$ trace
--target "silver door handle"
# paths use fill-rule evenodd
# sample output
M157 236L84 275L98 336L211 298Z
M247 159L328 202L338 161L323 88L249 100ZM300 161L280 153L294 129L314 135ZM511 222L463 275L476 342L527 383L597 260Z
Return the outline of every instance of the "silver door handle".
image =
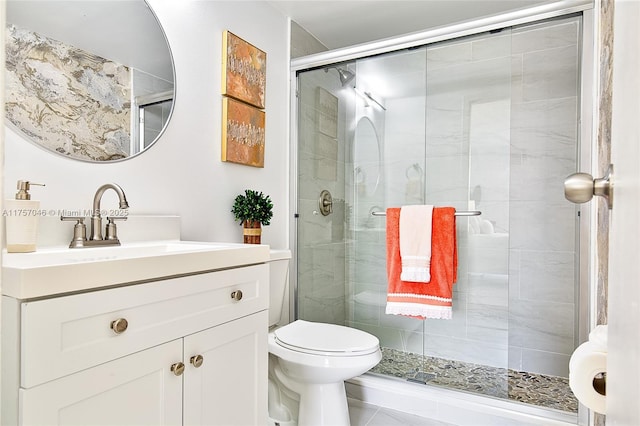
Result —
M564 182L564 190L566 199L574 203L584 203L590 201L594 195L604 197L607 202L609 210L613 205L613 184L612 180L613 174L613 165L610 165L604 177L594 179L590 174L584 173L575 173L567 177Z

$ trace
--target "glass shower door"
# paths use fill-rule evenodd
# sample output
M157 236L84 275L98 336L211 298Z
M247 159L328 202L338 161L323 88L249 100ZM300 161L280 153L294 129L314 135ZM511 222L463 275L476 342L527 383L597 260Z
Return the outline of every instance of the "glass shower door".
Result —
M380 148L379 177L376 193L360 191L356 179L350 198L351 212L350 240L348 246L348 271L349 325L370 332L379 338L383 349L383 360L375 370L384 374L424 383L423 357L425 344L425 321L400 315L389 315L385 313L388 283L386 265L386 218L383 214L387 207L426 203L427 148L426 143L427 116L426 112L427 56L425 47L357 60L356 64L357 88L365 96L359 96L356 109L356 120L358 129L364 121L375 130ZM364 142L357 131L349 152L353 157L353 168L357 171L362 156L360 146Z
M368 331L380 339L384 359L371 372L401 379L571 411L578 407L568 387L568 360L576 344L577 296L578 210L563 199L562 180L577 169L578 144L581 17L569 17L446 41L298 73L298 111L297 300L298 318L345 325ZM457 211L479 210L482 216L457 217L458 279L453 289L452 320L422 320L385 313L387 291L385 209L409 204L426 204L455 207ZM333 212L324 216L317 197L326 189L333 195Z
M384 360L373 371L413 381L482 392L507 397L508 339L508 255L511 83L511 33L506 30L498 34L487 34L357 61L357 76L365 80L370 76L379 76L383 69L384 80L377 79L377 88L395 88L385 93L382 125L384 205L380 206L353 196L353 217L366 223L373 222L369 227L354 227L353 246L348 252L353 265L349 268L352 321L351 325L373 333L380 338L384 353ZM426 204L455 207L457 211L482 210L482 217L457 217L458 262L458 279L453 292L453 318L449 320L425 320L385 314L387 282L386 277L384 217L370 215L377 210L409 204ZM474 374L482 364L485 368L480 376Z
M298 75L298 122L297 169L296 244L297 278L296 302L297 316L301 319L345 325L348 317L346 293L347 281L346 254L348 205L346 201L351 178L346 176L347 151L345 147L354 134L355 95L351 75L353 63L303 72ZM324 190L331 194L331 212L325 216L320 206L320 195Z

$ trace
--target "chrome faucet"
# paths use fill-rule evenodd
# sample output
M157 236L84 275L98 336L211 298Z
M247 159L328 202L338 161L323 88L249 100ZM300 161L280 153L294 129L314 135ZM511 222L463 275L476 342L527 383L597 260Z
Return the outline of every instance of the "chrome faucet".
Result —
M112 189L118 194L119 200L119 208L128 210L129 206L123 190L119 185L112 183L108 183L99 187L95 194L93 202L93 208L91 212L91 234L89 239L86 238L86 227L84 223L85 216L61 216L61 220L73 220L77 221L74 227L74 235L69 247L76 248L110 245L121 245L117 235L116 220L127 220L126 216L107 217L108 221L104 238L102 232L101 200L103 195L108 189Z

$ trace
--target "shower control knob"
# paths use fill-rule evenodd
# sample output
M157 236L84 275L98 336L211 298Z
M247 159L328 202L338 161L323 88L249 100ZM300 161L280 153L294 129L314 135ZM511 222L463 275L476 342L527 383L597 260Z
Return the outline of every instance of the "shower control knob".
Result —
M590 201L594 195L604 197L608 204L610 210L613 205L613 185L612 181L613 169L613 165L610 165L604 177L595 179L590 175L586 173L576 173L567 177L564 182L564 191L566 199L574 203L584 203Z
M324 216L330 215L333 211L332 206L333 208L333 202L331 194L328 190L322 190L319 197L318 202L318 209L320 213Z

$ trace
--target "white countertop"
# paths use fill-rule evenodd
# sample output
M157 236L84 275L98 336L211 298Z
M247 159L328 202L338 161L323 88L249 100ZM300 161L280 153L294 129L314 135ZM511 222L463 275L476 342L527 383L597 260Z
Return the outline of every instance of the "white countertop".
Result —
M2 294L19 299L41 298L59 295L180 275L191 274L267 262L269 258L269 245L198 242L170 240L168 241L150 241L139 243L125 243L121 246L82 248L71 249L64 247L50 247L31 253L11 253L3 252L2 265Z

